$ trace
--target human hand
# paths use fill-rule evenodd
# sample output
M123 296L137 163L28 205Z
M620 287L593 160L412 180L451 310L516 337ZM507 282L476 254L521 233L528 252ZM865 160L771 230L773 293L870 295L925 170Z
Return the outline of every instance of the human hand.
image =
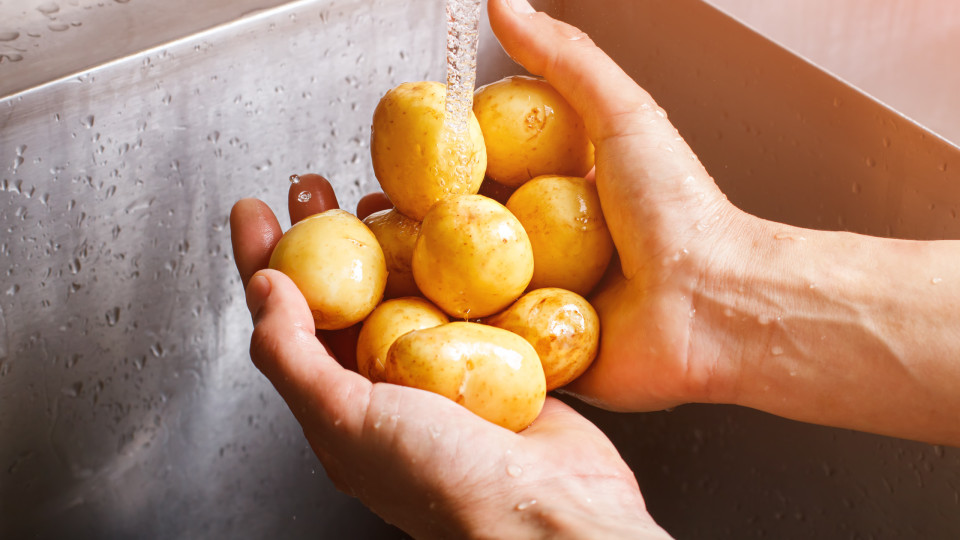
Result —
M700 322L709 319L696 302L711 263L732 251L730 231L747 232L758 222L730 204L654 100L578 29L531 10L525 0L490 0L489 9L491 24L507 53L533 74L543 76L581 113L596 150L596 182L604 214L619 254L619 267L615 262L591 299L600 314L602 330L600 354L589 370L565 390L589 402L614 410L654 410L687 402L725 400L736 363L723 361L721 345Z
M356 346L348 334L324 334L324 341L316 337L312 315L302 295L284 274L264 268L281 233L276 217L264 203L250 199L238 201L231 214L231 229L236 262L247 291L247 300L254 322L250 356L287 402L332 481L341 491L357 497L387 521L418 537L590 537L617 536L666 538L647 513L634 476L611 443L595 426L557 399L548 398L538 419L519 435L481 419L449 399L424 391L370 381L338 364L330 352L334 343ZM313 193L306 209L291 198L292 219L336 206L329 184L319 177L303 177L300 187ZM365 199L364 214L378 207L378 202Z

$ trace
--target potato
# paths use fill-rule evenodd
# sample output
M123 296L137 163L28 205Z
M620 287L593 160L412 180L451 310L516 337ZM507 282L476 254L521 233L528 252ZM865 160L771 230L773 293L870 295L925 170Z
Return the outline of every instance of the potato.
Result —
M420 230L420 222L410 219L395 209L374 212L363 220L377 238L385 257L388 274L384 298L388 299L409 296L419 296L420 292L414 280L411 265L414 247Z
M520 336L499 328L466 322L455 322L436 327L413 331L398 338L389 350L385 373L386 382L432 391L455 401L485 419L513 431L518 431L526 427L539 415L545 400L545 380L542 367L533 347Z
M558 287L586 296L603 276L613 253L614 245L604 218L595 186L583 178L552 176L541 176L521 186L509 199L506 206L521 222L529 237L533 248L535 267L529 288Z
M487 164L487 155L481 130L472 111L468 121L468 140L461 140L461 144L469 144L464 153L468 157L465 167L459 167L458 149L444 125L446 85L436 82L416 82L402 84L388 92L380 101L374 112L371 139L371 150L374 172L384 191L399 211L420 222L435 203L449 196L478 193Z
M385 301L376 308L364 322L357 343L357 371L373 382L384 381L384 370L389 348L397 338L411 331L438 326L449 322L447 316L430 302L422 298L414 297L407 297Z
M600 328L598 315L589 302L581 296L569 291L557 288L542 288L527 293L505 311L487 319L484 323L510 331L526 339L536 350L543 366L548 391L566 385L584 372L598 354Z
M540 79L523 76L513 76L480 88L475 94L474 110L483 134L487 152L487 174L499 183L509 186L518 186L534 177L546 174L573 176L584 176L594 167L594 147L587 135L584 123L578 114L550 84Z
M342 329L361 321L371 313L380 301L385 287L387 272L383 253L373 233L358 219L346 211L335 209L311 216L298 222L283 235L271 255L269 267L283 272L295 283L306 299L312 312L317 329L328 330Z
M423 294L451 316L462 319L483 317L500 311L509 305L523 293L534 271L534 260L531 245L521 224L504 206L491 199L478 195L465 195L439 202L425 217L414 251L412 265L415 281Z

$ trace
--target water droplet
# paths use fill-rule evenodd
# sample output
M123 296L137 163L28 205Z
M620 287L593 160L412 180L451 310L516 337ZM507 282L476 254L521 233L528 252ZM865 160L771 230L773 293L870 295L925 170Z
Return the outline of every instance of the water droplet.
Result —
M158 342L151 345L150 350L151 354L155 357L159 358L163 356L165 352L163 347L161 343Z
M514 477L518 477L522 474L523 470L519 465L512 464L506 467L506 471L509 476Z
M931 279L931 283L935 285L939 284L943 282L943 279L939 277L936 277Z
M297 184L300 182L300 178L298 174L294 174L289 177L290 184Z
M771 354L774 356L778 356L783 354L784 353L784 349L782 347L778 346L774 346L771 350ZM794 375L793 371L790 375Z
M876 160L872 157L868 157L865 159L865 163L867 167L871 167L871 168L876 166Z
M120 312L120 307L115 307L106 312L106 319L108 326L112 327L116 325L119 320Z
M944 172L947 170L948 166L947 162L943 162L938 166L938 170L942 172Z
M779 232L774 235L774 239L779 240L785 240L806 241L806 237L797 235L787 232Z
M48 25L48 29L54 32L62 32L68 30L70 27L70 25L62 22L53 22Z
M312 194L308 191L303 191L298 194L297 200L302 203L305 203L311 200L312 196Z
M7 357L7 331L6 324L2 307L0 307L0 359L3 359ZM0 365L0 374L4 374L2 372L3 368Z
M95 123L95 119L94 115L90 115L88 116L82 120L82 124L85 128L89 129L93 127Z
M19 32L11 31L0 31L0 42L6 42L13 41L19 38L20 34Z
M530 500L521 502L516 505L515 509L519 511L525 510L538 503L535 498Z
M56 3L52 2L46 2L36 7L36 11L37 11L44 15L49 16L59 12L61 8Z
M839 97L835 97L833 101L833 105L836 109L843 105L842 104L843 102L841 98Z
M891 142L889 138L887 137L883 137L882 139L882 143L884 147L885 148L889 148L891 144Z
M851 187L851 192L855 194L860 194L862 189L860 184L856 182L854 182Z
M63 394L69 397L79 397L82 392L83 388L83 383L79 381L74 383L68 387L66 387L61 390Z

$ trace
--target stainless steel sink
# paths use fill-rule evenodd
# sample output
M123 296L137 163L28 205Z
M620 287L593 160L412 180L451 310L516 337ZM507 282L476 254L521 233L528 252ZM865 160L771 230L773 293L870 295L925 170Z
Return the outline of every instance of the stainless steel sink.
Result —
M289 174L312 171L330 176L348 208L376 185L368 159L371 111L384 91L404 80L443 79L442 1L303 0L294 2L207 2L202 17L174 17L169 12L193 13L193 2L145 2L147 17L128 4L133 28L150 28L150 17L167 22L149 36L120 38L136 32L86 22L70 29L81 43L109 36L119 44L90 55L64 41L33 58L0 62L0 317L0 537L202 538L394 537L400 534L332 487L281 400L248 360L250 325L231 255L227 217L234 200L255 195L282 211ZM960 238L960 149L696 0L653 1L599 0L540 4L586 30L660 101L732 200L752 213L794 224L914 238ZM734 407L690 405L666 413L621 415L581 408L610 435L634 468L654 516L674 535L690 538L890 536L953 537L960 535L960 451L793 422ZM518 71L486 32L481 55L481 83ZM41 80L24 67L32 61L49 69ZM62 5L84 10L82 0Z

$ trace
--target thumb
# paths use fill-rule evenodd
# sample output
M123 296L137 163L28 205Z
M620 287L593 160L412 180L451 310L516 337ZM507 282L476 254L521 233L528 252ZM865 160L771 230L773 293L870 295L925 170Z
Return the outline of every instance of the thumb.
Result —
M254 327L250 350L252 360L276 388L305 429L325 433L331 431L359 433L367 408L371 383L359 375L342 368L315 335L313 317L305 299L292 281L286 275L274 270L262 270L253 276L247 288L247 302L254 319Z

